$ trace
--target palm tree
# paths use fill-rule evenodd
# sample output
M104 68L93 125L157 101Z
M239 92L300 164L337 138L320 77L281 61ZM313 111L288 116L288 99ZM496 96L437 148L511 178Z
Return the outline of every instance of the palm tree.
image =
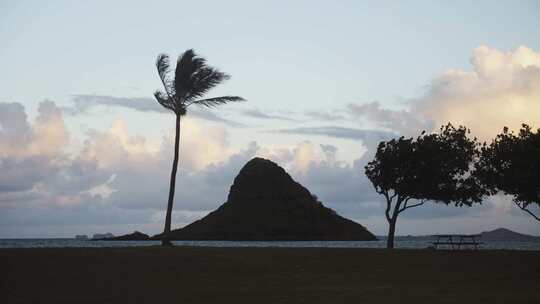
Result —
M174 75L174 79L170 79L169 75L170 69L169 56L166 54L159 54L156 61L157 70L161 81L164 87L164 91L156 91L154 95L159 104L175 113L176 117L176 125L174 155L170 180L170 185L165 224L162 240L162 246L170 246L169 234L171 229L171 217L174 199L176 176L179 157L179 149L180 127L181 117L186 115L188 107L192 105L198 105L211 108L230 102L244 101L243 98L236 96L224 96L205 99L201 99L208 91L217 85L230 78L229 75L206 65L206 61L204 58L197 56L193 50L189 49L182 54L178 58Z

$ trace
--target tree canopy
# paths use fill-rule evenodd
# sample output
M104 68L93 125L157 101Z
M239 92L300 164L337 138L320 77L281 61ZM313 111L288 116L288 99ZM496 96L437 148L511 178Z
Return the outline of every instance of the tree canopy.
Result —
M518 134L514 134L506 126L501 133L497 135L489 145L485 144L482 148L480 161L476 165L476 174L487 187L491 195L499 192L499 191L512 196L515 204L521 209L533 216L536 220L540 220L539 216L534 214L529 208L533 204L540 206L540 128L535 131L527 124L523 124Z

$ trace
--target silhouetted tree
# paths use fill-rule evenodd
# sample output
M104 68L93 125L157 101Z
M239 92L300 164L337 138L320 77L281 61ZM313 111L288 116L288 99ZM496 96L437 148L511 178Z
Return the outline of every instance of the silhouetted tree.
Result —
M179 157L179 141L180 135L181 117L187 113L187 108L192 105L198 105L212 108L230 102L234 102L243 101L243 98L236 96L224 96L205 99L201 99L208 91L217 85L230 78L230 76L211 67L207 66L204 58L197 56L193 50L189 49L178 57L173 80L169 78L170 67L169 56L165 54L161 54L157 57L156 64L157 70L161 81L164 87L164 91L156 91L154 95L157 101L164 107L172 111L176 116L176 125L174 155L170 180L170 188L166 215L164 231L162 239L162 245L171 245L169 238L169 234L171 227L171 217L174 199L176 176Z
M488 188L491 194L495 194L500 191L506 194L512 195L514 204L524 211L528 213L540 222L539 216L535 215L529 208L532 203L540 206L540 129L536 129L536 134L527 124L523 124L517 136L506 127L504 128L502 133L497 135L495 139L488 145L484 144L481 150L481 157L476 166L477 168L476 173L482 181Z
M470 205L474 202L480 202L484 191L478 181L471 173L472 162L478 157L478 145L475 138L471 139L467 137L469 130L461 126L457 129L449 124L441 127L439 133L427 134L423 131L420 136L415 139L402 137L379 143L375 157L365 168L365 173L372 183L378 193L384 196L386 200L385 215L389 225L387 248L393 248L396 225L398 215L408 209L422 205L427 201L441 202L445 204L455 203L456 206Z

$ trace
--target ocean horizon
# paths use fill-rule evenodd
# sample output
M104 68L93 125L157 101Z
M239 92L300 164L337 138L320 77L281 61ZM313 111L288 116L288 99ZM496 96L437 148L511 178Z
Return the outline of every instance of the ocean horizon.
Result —
M182 246L205 247L258 247L305 248L309 247L322 248L386 248L386 241L384 238L380 237L378 241L219 241L195 240L173 241L173 245ZM156 240L142 241L114 241L84 240L72 238L15 238L11 239L0 239L0 249L15 248L106 248L160 246L160 241ZM485 241L479 240L483 243L477 248L480 250L517 250L540 251L540 241ZM397 237L395 243L396 248L405 249L425 249L432 245L433 239L429 238L415 239L410 240L410 237L405 236L401 237Z

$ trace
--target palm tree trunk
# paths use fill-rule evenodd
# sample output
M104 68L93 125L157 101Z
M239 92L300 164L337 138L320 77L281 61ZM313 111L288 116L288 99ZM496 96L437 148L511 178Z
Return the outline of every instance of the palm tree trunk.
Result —
M171 219L174 200L176 178L179 156L179 150L180 128L180 120L181 116L177 113L176 118L175 145L174 150L174 156L171 174L170 181L170 185L168 202L165 223L164 231L162 239L162 246L171 246L172 244L169 239L169 235L171 228Z

